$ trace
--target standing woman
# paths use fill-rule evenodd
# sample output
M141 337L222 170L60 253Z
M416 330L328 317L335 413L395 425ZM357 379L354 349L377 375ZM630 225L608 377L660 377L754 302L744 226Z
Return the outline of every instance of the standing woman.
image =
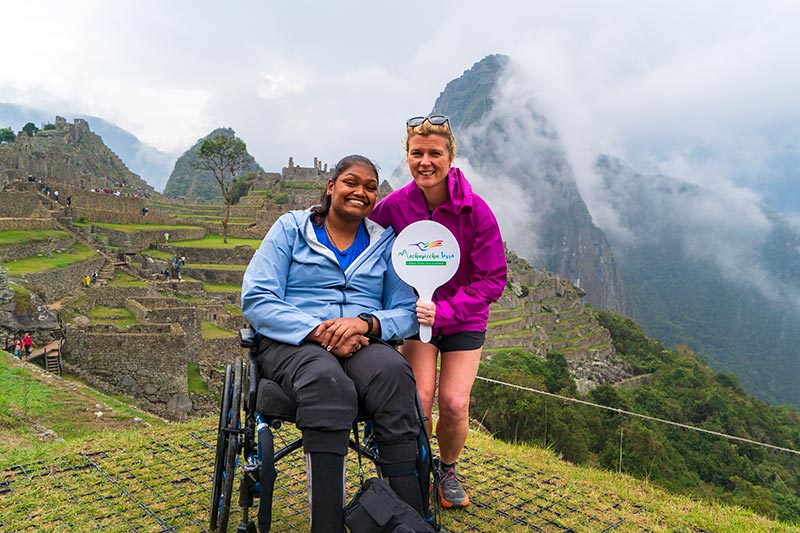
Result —
M425 219L441 223L454 234L461 248L461 261L454 277L434 292L433 304L417 303L417 316L420 323L433 326L431 343L420 342L418 334L405 342L401 351L412 367L425 413L430 420L437 382L437 360L441 352L438 399L439 415L436 431L441 463L439 499L445 508L459 508L470 504L456 471L456 463L466 441L468 430L470 392L477 373L488 320L489 306L500 298L506 283L507 269L504 247L496 219L486 202L475 193L461 171L451 166L456 154L456 143L447 117L443 115L426 116L408 119L406 143L407 159L413 182L389 195L376 206L370 218L383 226L392 226L398 234L411 223Z
M280 217L267 234L245 272L242 289L242 313L260 334L258 362L260 373L279 384L285 393L297 403L297 427L301 430L307 465L312 533L343 533L345 455L348 449L348 439L360 402L371 416L383 474L398 495L418 511L423 511L422 492L416 472L418 426L415 385L411 367L393 347L369 339L400 340L418 332L414 291L400 280L389 261L395 232L366 219L376 205L379 174L370 159L353 154L339 161L323 192L321 204L306 211L292 211Z

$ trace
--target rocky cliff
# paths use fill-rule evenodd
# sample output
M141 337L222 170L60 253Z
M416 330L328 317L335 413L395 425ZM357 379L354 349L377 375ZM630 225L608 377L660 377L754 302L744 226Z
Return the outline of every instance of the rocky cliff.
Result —
M14 143L0 146L0 181L6 182L16 179L24 180L31 176L49 185L61 183L82 189L107 188L150 197L155 193L154 189L137 175L130 171L122 160L105 145L101 137L92 132L86 120L76 118L72 124L62 117L57 117L51 128L41 130L32 137L21 131Z
M211 171L196 170L193 165L197 158L198 150L205 139L216 135L235 136L234 130L230 128L218 128L199 140L188 150L179 157L164 189L164 195L175 197L183 196L191 199L207 201L219 201L224 202L220 187ZM261 167L251 155L247 167L240 172L238 176L252 172L264 172Z
M509 94L510 61L506 56L494 55L485 58L447 85L434 104L432 112L448 114L459 144L456 165L469 167L465 172L475 189L487 199L498 217L509 247L536 266L570 279L586 291L586 301L599 308L625 312L627 305L620 274L603 231L595 225L578 190L573 171L557 132L531 101L520 101L520 95Z
M596 161L596 170L603 180L607 204L618 215L619 227L609 232L630 295L631 314L649 335L656 337L669 346L684 344L705 355L715 370L735 373L753 394L772 403L790 403L800 406L800 392L795 384L800 378L800 243L800 233L779 215L744 197L737 202L725 191L718 191L671 177L639 174L617 158L602 156Z

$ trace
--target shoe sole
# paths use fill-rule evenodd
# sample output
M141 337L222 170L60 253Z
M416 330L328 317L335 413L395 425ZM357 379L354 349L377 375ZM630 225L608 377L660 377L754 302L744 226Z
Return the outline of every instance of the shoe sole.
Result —
M438 497L439 497L439 501L442 506L447 509L455 509L467 507L470 503L468 495L463 502L457 503L451 502L446 500L443 496L440 487Z

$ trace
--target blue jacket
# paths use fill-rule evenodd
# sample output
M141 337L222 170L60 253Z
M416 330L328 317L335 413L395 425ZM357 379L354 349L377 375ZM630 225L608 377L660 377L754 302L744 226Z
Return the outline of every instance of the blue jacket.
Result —
M382 340L398 340L417 334L419 326L416 317L415 306L417 298L412 289L399 278L391 265L391 248L396 234L391 228L387 229L369 220L365 221L370 240L368 248L343 272L333 253L318 241L313 228L310 211L292 211L281 216L271 228L253 257L244 275L241 298L243 314L258 332L274 340L295 345L301 344L306 336L324 320L341 317L354 317L363 312L372 313L380 322Z

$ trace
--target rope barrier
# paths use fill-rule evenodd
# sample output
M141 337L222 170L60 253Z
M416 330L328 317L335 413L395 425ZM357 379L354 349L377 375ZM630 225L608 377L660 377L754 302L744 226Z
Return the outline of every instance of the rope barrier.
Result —
M584 405L598 408L622 414L686 429L713 435L731 440L763 447L800 456L800 451L765 443L760 442L749 439L702 428L646 415L632 412L621 409L594 403L587 401L538 390L531 388L504 382L481 376L475 378L490 383L505 386L538 394L549 397Z

